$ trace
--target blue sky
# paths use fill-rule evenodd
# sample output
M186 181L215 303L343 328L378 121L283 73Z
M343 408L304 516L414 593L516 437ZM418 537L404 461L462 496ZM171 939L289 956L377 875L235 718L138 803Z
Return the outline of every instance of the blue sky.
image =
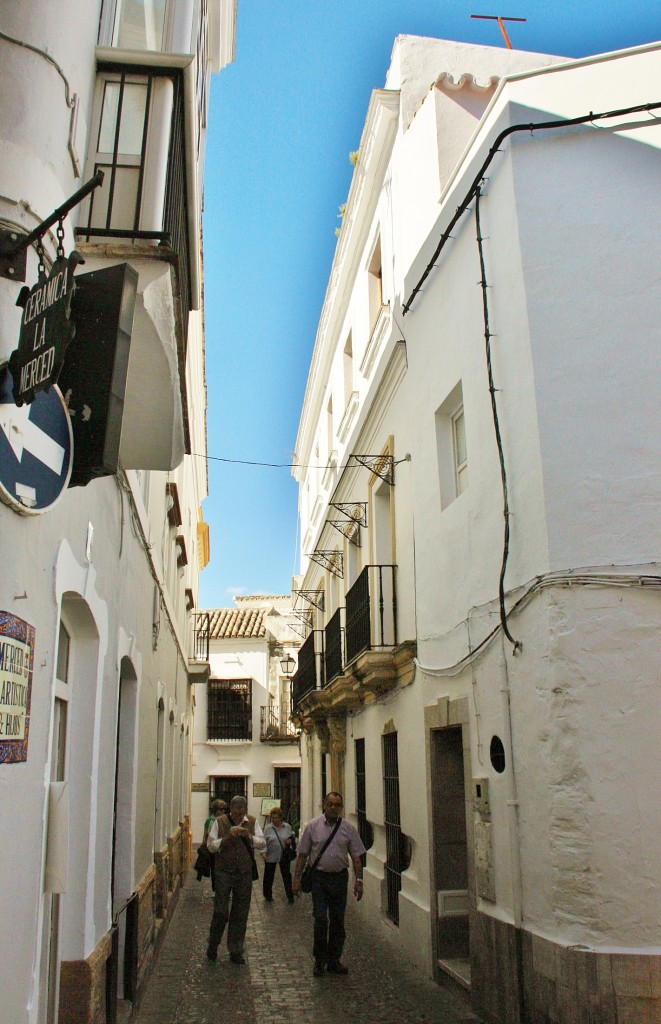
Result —
M346 200L352 172L348 154L358 146L372 88L383 88L395 37L399 34L426 35L493 46L504 45L496 22L470 20L471 13L527 18L526 24L511 23L507 28L514 48L576 57L633 46L661 38L661 7L641 0L509 1L495 4L481 0L238 0L236 60L212 80L205 181L205 307L208 407L209 496L202 507L211 531L211 562L201 575L199 607L230 606L235 593L289 593L292 573L297 570L297 488L289 469L246 465L221 460L290 464L315 334L335 248L338 207Z

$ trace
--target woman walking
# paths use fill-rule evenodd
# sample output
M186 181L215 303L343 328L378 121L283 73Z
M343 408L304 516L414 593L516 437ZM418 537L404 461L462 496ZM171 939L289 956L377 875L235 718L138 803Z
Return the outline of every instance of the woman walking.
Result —
M290 866L291 861L295 858L295 847L294 832L289 823L284 821L281 809L277 807L270 812L270 821L265 825L264 836L266 840L265 867L263 882L263 896L268 903L273 901L272 891L276 868L279 863L287 899L290 904L294 902Z

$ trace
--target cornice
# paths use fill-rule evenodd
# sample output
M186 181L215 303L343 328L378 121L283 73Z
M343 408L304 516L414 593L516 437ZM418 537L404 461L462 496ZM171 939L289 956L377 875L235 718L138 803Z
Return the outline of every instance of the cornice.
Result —
M373 90L360 142L358 161L353 176L318 327L295 448L301 467L309 462L309 450L317 423L324 391L338 339L337 334L346 311L364 246L371 226L397 133L400 101L400 91L388 90ZM304 474L298 467L293 473L299 483Z

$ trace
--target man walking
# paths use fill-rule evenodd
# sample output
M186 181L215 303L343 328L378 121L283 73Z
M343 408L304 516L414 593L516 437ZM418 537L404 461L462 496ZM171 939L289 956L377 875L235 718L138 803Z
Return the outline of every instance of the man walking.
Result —
M348 885L348 857L351 858L355 875L354 894L358 901L363 897L363 856L366 851L356 829L341 816L344 801L340 793L331 792L326 795L323 806L324 813L308 822L298 846L298 854L292 888L294 893L300 892L300 877L307 861L315 868L312 874L312 891L314 930L313 956L314 962L313 976L322 976L325 970L333 974L348 975L348 968L340 961L346 936L344 925Z
M215 886L214 911L211 922L207 952L208 959L214 962L217 958L217 949L227 924L228 928L227 944L231 962L237 964L246 963L243 954L246 928L252 893L253 869L256 875L254 851L263 851L266 846L262 830L255 818L247 813L247 801L242 795L232 797L229 815L217 818L211 827L207 843L208 850L215 855Z

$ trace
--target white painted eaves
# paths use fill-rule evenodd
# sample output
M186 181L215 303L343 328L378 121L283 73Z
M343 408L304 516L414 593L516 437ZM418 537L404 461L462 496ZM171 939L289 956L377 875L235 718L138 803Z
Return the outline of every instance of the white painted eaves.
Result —
M302 467L308 464L323 397L338 339L337 335L346 312L365 243L372 223L397 132L400 94L397 90L373 90L360 142L359 157L353 176L318 327L305 394L295 449L297 464L292 472L299 482L303 479Z

